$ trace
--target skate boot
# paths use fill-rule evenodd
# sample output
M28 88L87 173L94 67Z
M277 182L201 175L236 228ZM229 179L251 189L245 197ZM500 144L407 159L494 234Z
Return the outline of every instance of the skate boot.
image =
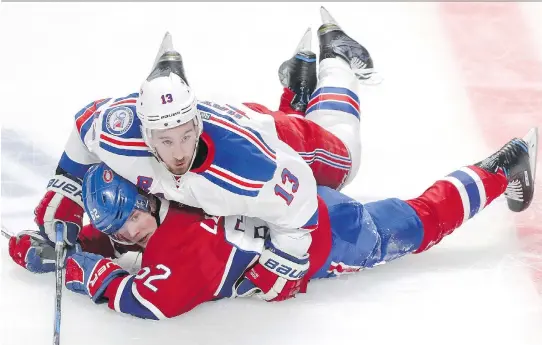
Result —
M535 181L538 137L537 128L532 128L523 139L515 138L511 140L499 150L489 157L475 165L489 172L494 173L502 170L507 178L508 184L505 193L509 209L515 212L520 212L528 208L533 198Z
M328 58L340 57L348 63L359 80L367 80L372 77L374 72L373 61L367 49L347 35L339 26L335 20L323 6L320 10L323 23L318 30L318 36L320 44L320 56L319 61Z
M293 91L295 94L291 102L291 106L295 111L305 112L310 97L314 91L317 83L316 62L316 56L311 50L311 30L309 27L297 47L292 58L283 62L279 68L278 72L280 81L283 86Z

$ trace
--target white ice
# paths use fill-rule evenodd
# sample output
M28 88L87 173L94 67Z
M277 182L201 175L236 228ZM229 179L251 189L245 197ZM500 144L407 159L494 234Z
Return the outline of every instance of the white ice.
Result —
M290 55L307 27L319 28L319 4L247 4L117 3L19 4L0 4L0 111L2 123L2 223L14 232L34 227L32 213L59 158L73 122L73 114L92 100L136 92L144 76L148 73L165 30L172 32L174 44L183 56L188 78L201 99L232 97L241 101L256 101L276 109L281 91L276 68ZM542 345L542 303L533 283L531 270L521 259L513 218L501 198L429 252L408 257L346 278L312 282L308 293L288 302L269 304L254 300L231 300L207 303L180 317L158 323L115 313L103 305L96 306L86 297L63 290L61 344L162 344L483 344ZM435 4L393 3L325 4L347 33L368 47L385 82L378 86L361 89L362 109L363 166L358 178L344 192L363 201L393 196L405 198L417 196L435 180L464 165L475 162L497 149L487 147L473 118L450 51L439 24ZM53 327L54 275L32 275L10 261L5 242L0 243L0 345L51 344ZM6 135L25 144L26 152L6 145ZM45 158L40 161L30 155L32 148ZM533 24L542 11L533 6Z

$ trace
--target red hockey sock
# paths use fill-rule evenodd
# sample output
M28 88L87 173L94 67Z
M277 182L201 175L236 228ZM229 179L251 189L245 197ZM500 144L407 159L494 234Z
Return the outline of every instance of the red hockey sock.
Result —
M475 166L467 166L450 174L443 179L438 181L425 191L420 197L406 201L416 212L424 226L424 237L420 246L414 253L423 252L439 242L467 220L471 218L504 192L508 182L503 172L491 173Z

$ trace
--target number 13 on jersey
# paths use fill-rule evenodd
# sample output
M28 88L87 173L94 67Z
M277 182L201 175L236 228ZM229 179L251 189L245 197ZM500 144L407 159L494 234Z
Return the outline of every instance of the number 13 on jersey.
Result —
M275 194L283 199L289 206L294 199L294 195L297 191L299 187L299 182L297 177L291 173L288 169L284 168L281 174L281 179L282 185L276 184L274 188Z

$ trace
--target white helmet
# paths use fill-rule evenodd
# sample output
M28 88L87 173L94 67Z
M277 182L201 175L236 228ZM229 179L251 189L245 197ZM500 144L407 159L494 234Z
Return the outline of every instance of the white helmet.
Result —
M141 121L143 139L156 156L160 159L150 142L151 131L157 129L169 129L193 121L196 129L196 134L198 138L203 130L202 118L197 108L197 100L193 91L186 80L181 55L173 49L170 34L166 32L151 72L141 86L138 101L136 105L137 116Z
M192 120L196 120L196 125L200 125L200 115L197 109L197 100L190 86L184 81L182 77L175 73L170 68L158 69L141 85L137 108L137 114L144 128L149 130L156 129L167 129L184 124Z
M161 44L150 74L142 84L137 105L137 114L142 123L144 129L167 129L195 120L200 132L201 130L201 117L196 107L197 101L193 91L188 84L185 74L181 55L174 50L170 33L166 32Z

